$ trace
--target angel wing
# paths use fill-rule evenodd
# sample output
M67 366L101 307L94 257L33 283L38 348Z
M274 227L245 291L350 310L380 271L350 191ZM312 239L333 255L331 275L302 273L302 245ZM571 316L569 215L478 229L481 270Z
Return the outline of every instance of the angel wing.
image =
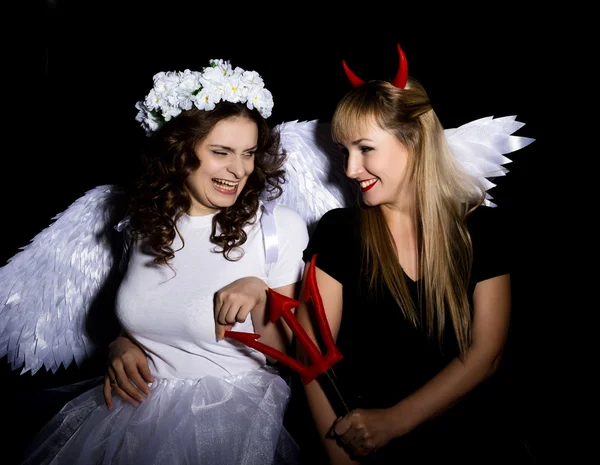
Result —
M277 202L293 208L306 220L310 234L314 229L317 222L325 212L333 208L348 206L356 202L358 198L358 185L347 178L344 169L345 162L342 153L331 140L329 123L320 122L316 120L299 122L298 120L283 123L275 127L280 133L282 147L287 152L287 158L285 163L286 177L286 182L283 187L283 194L278 198Z
M117 186L103 185L88 191L65 210L53 218L54 222L38 234L0 269L0 358L6 356L13 369L23 367L22 373L29 371L34 374L42 367L55 372L62 364L66 369L74 359L79 367L83 361L91 356L96 347L94 330L109 324L105 316L94 319L94 306L112 281L110 277L114 273L118 276L118 262L122 249L120 241L121 236L112 228L124 214L125 195Z
M496 185L490 180L497 177L506 175L509 171L504 165L513 161L504 155L514 152L527 146L536 139L511 135L526 124L516 120L516 116L509 116L497 118L490 116L475 120L453 129L446 129L444 132L454 156L466 171L473 176L480 179L487 191ZM486 202L487 206L497 206L491 201L492 197L488 192Z

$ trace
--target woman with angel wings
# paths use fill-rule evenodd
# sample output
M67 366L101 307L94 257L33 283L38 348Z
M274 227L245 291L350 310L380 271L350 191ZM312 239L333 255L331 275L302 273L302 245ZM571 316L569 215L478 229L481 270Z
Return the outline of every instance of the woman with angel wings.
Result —
M156 154L132 201L128 217L117 226L125 238L134 240L122 259L115 253L113 229L124 195L116 186L98 186L76 201L0 270L0 356L6 356L13 368L34 373L43 368L50 371L86 360L97 348L89 321L95 301L120 261L128 269L116 300L117 313L126 332L113 344L105 383L68 404L38 438L39 450L54 449L76 431L63 454L69 463L86 463L81 454L88 456L93 463L150 463L171 452L171 463L185 463L184 454L208 454L209 463L269 463L270 455L296 460L284 451L295 447L281 428L281 418L288 390L258 353L219 338L228 326L259 329L265 308L264 289L268 286L293 295L293 263L301 256L306 226L311 234L317 222L327 211L356 204L360 186L345 177L343 153L330 140L328 123L291 121L272 129L285 153L283 193L277 197L279 157L268 153L266 144L255 151L253 168L242 183L232 171L204 172L192 140L202 147L231 117L205 124L227 102L229 107L253 107L265 118L273 102L257 74L233 70L220 60L202 73L161 73L155 77L155 87L139 106L139 120L154 140L160 136L164 150ZM487 190L494 185L487 179L506 174L506 154L527 145L531 140L510 135L522 126L514 117L494 118L489 117L443 132L455 161ZM207 148L216 158L241 156L240 166L246 166L250 147L219 141ZM262 399L271 407L249 426L226 407L225 392L229 392L246 419L253 415L247 404L255 405ZM186 125L191 113L204 121L204 130L183 140L178 125ZM161 288L184 281L186 275L205 290L183 285L159 300ZM216 292L216 307L197 316L192 306L211 307L203 296ZM203 247L199 247L190 234L205 217ZM290 333L274 331L273 345L284 349ZM242 275L232 272L243 260L259 269ZM211 80L220 80L225 75L225 83L210 93ZM268 140L258 117L258 141ZM236 121L236 135L251 125ZM194 215L193 205L205 206L204 215ZM207 411L212 402L222 403L224 408ZM153 281L134 277L154 272ZM135 405L112 399L113 393ZM190 267L179 269L179 256ZM263 276L262 284L246 276ZM66 427L55 429L53 425L65 421ZM178 363L187 358L202 363ZM205 365L218 366L216 374ZM246 88L236 84L247 78ZM181 308L173 308L173 297ZM229 445L222 451L221 440ZM489 194L484 201L492 206Z
M297 445L281 424L291 389L262 353L222 336L227 328L258 332L267 344L284 351L291 342L284 326L265 317L268 288L294 298L303 267L302 254L309 236L305 219L289 207L273 202L282 192L284 158L278 133L266 124L274 102L259 73L231 67L228 61L214 60L200 72L162 72L154 75L154 85L145 99L137 104L139 121L148 134L143 170L128 198L128 214L115 226L123 235L122 280L115 296L115 313L125 335L145 350L153 382L140 387L151 394L139 407L118 400L107 409L101 384L74 398L42 428L28 448L23 464L168 464L229 463L255 465L297 463ZM86 358L93 350L93 339L88 336L89 311L103 281L115 265L105 214L118 206L119 195L114 186L100 186L81 198L2 270L3 305L0 311L1 355L7 355L13 366L34 372L43 367L52 370ZM39 275L41 288L31 288L26 273ZM119 379L112 377L107 387L118 389Z

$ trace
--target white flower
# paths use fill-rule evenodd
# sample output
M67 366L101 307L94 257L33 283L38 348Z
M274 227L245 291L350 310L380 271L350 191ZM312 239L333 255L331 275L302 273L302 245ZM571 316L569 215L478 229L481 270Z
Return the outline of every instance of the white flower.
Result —
M200 73L196 72L193 72L187 69L181 74L179 85L180 92L190 94L194 91L200 87Z
M244 101L247 93L247 88L244 87L242 82L240 82L240 73L233 73L230 77L225 84L223 91L223 99L227 101L235 103Z
M209 86L203 88L201 92L197 94L194 100L194 103L197 108L201 110L205 110L209 111L214 109L216 104L221 100L221 94L215 87Z
M260 87L264 86L264 83L261 77L257 72L253 71L244 71L242 74L242 79L246 86L251 87L256 86L260 86Z
M233 69L228 61L220 59L212 59L208 67L199 72L187 69L182 72L173 71L156 73L153 78L154 85L144 100L136 103L138 111L136 118L148 134L160 128L165 122L178 115L184 110L188 110L195 106L199 109L210 111L221 101L228 101L234 103L245 103L249 109L256 108L265 119L272 114L273 102L272 94L264 87L264 82L261 76L255 71L246 71L238 67Z
M247 99L247 105L249 109L256 108L260 112L263 117L267 118L271 115L273 104L273 98L271 92L265 88L257 86L250 90Z
M152 110L159 108L168 103L164 99L162 94L157 93L153 88L146 97L144 101L145 106L149 109Z
M139 111L135 119L143 124L142 125L147 132L151 132L156 130L162 125L163 121L153 114L152 110L146 107L143 102L138 102L136 105Z
M172 117L178 116L181 112L182 111L179 107L173 106L166 106L161 109L161 114L165 121L169 121Z

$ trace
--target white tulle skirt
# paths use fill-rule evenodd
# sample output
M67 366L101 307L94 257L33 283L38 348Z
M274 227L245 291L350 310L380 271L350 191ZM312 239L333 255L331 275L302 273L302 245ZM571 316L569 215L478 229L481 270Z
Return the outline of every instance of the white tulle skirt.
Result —
M32 444L23 464L32 465L53 464L88 465L243 465L298 464L299 448L283 426L283 417L289 398L290 388L284 380L268 367L228 378L206 377L194 380L158 379L150 386L151 394L136 408L115 397L112 410L108 410L104 401L101 384L71 400L40 432Z

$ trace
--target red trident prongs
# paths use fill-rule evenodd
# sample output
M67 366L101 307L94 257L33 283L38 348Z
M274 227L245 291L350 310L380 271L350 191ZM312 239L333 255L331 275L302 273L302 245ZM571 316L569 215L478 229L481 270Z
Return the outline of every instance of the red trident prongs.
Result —
M225 331L225 337L237 340L277 360L300 374L305 385L320 375L330 370L335 363L342 359L342 355L336 346L328 324L322 301L316 281L316 255L313 255L307 273L306 285L303 298L305 302L311 299L316 312L317 325L325 346L325 353L322 353L300 324L291 310L298 306L300 302L269 289L270 301L270 319L274 324L281 316L290 328L305 351L311 363L308 366L285 354L257 341L259 334L230 331Z

